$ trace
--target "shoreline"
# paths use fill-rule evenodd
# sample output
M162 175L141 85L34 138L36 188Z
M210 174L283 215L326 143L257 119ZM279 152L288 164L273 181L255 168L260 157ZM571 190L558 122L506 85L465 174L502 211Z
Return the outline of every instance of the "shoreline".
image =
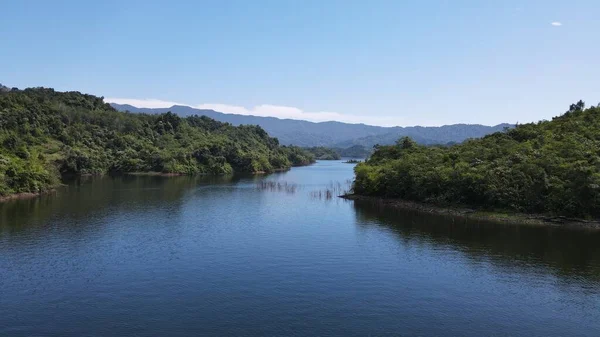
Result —
M147 171L149 172L126 172L114 174L116 176L121 175L142 176L158 176L167 177L186 176L190 176L190 174L182 173L170 173L151 171Z
M347 200L371 202L398 209L409 210L430 214L446 216L452 216L467 219L489 221L500 223L507 223L527 225L550 226L600 230L600 221L571 218L560 216L553 216L541 214L512 213L503 213L500 211L488 211L465 208L457 206L448 206L444 207L440 206L397 199L367 196L352 194L339 195L339 197Z
M46 191L38 192L24 192L6 195L4 196L0 196L0 203L2 203L15 200L24 200L31 199L54 193L56 192L56 188L52 188L52 189Z
M128 172L116 174L117 175L146 176L171 177L190 176L190 177L197 176L223 176L239 174L260 175L272 174L273 173L289 171L291 168L283 168L279 169L275 169L272 171L264 171L246 172L223 174L197 173L189 174L190 173L185 173L157 172L153 171L145 172Z
M141 176L164 177L198 176L221 176L223 175L205 174L196 174L164 172L149 171L147 172L120 172L115 174L107 173L100 173L94 174L90 173L68 176L63 176L63 178L68 177L72 178L85 177L99 177L107 175L110 176ZM7 202L13 200L23 200L30 199L56 192L58 187L65 185L61 183L59 186L55 186L48 190L39 192L24 192L5 195L0 197L0 203ZM257 175L266 175L279 172L289 171L292 168L279 168L269 172L263 171L249 172L244 174ZM293 167L309 166L315 163L312 163L307 165L295 166Z

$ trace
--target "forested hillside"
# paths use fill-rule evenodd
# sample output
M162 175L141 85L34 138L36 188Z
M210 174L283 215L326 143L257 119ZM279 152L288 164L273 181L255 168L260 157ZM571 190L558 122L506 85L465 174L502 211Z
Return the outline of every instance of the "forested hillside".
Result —
M446 125L438 127L424 127L420 126L408 127L397 127L391 128L385 133L352 139L335 144L335 147L347 148L353 146L362 146L367 148L371 148L376 145L393 145L397 139L404 137L409 137L417 143L421 145L446 145L463 142L465 140L471 138L479 138L492 133L502 131L507 128L514 127L510 124L505 123L492 126L487 126L475 124L460 124Z
M468 140L462 144L446 147L427 147L419 145L409 138L402 138L393 146L378 146L370 159L355 168L354 193L359 194L394 198L445 205L459 204L488 209L498 209L532 213L548 213L570 216L599 218L600 214L600 107L584 108L584 102L578 101L564 114L549 121L519 125L513 129L492 134L480 139Z
M11 89L0 86L0 196L25 192L40 192L51 188L60 182L61 176L71 174L94 174L156 171L166 173L195 174L225 174L235 172L268 172L296 165L305 165L314 161L314 157L300 148L281 146L276 138L272 138L259 126L234 126L203 116L191 116L182 118L172 113L154 114L139 114L120 112L114 109L101 98L76 92L58 92L47 88Z
M334 148L335 151L339 153L342 157L357 158L364 158L368 157L371 153L372 151L372 147L368 148L360 145L356 145L346 148Z
M347 148L339 148L317 147L308 147L303 149L313 154L316 159L325 160L338 160L342 158L365 158L369 156L372 151L372 148L367 148L363 146L359 145L355 145Z
M316 159L321 160L337 160L341 159L341 155L335 149L324 147L310 147L306 148L302 148L305 150L310 153L314 155Z
M446 144L451 142L458 143L470 138L477 138L513 126L509 124L501 124L494 126L489 126L474 124L459 124L431 127L414 126L410 127L384 127L361 124L352 124L333 121L316 123L308 121L222 113L213 110L197 109L187 106L176 105L169 108L140 108L129 105L121 105L113 103L111 105L120 111L151 113L155 114L170 111L181 116L196 115L204 115L220 121L238 125L250 124L259 125L267 131L270 135L279 139L282 144L309 147L323 146L341 148L346 148L358 145L363 146L369 149L376 144L385 145L393 144L400 136L411 136L418 144Z

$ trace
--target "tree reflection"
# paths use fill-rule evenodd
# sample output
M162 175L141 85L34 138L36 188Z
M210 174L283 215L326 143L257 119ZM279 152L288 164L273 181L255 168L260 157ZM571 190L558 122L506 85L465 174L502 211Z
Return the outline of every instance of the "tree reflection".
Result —
M109 213L141 204L150 207L167 203L171 204L181 202L182 197L191 189L205 185L230 184L249 177L239 176L180 176L174 177L152 176L136 176L124 175L115 177L106 176L98 177L80 177L74 178L54 193L30 199L12 200L0 204L0 232L8 232L17 231L22 228L32 226L46 226L52 218L69 217L75 219L84 219L94 216L96 212Z
M449 245L453 249L464 253L468 259L479 260L484 259L491 262L493 266L505 269L509 268L527 270L542 268L558 276L570 279L582 277L589 280L600 281L600 231L544 226L534 226L496 223L422 213L414 211L396 209L373 201L355 201L354 205L358 225L364 227L383 226L392 231L406 244L412 243L442 245Z

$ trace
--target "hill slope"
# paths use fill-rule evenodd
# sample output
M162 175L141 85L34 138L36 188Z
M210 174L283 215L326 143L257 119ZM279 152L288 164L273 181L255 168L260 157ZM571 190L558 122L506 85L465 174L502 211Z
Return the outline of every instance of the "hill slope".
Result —
M193 116L183 118L171 113L149 115L119 112L104 102L102 98L75 92L57 92L52 89L34 88L19 90L1 87L0 94L0 190L0 196L17 193L44 191L59 183L61 175L72 174L100 174L110 172L146 172L151 171L186 174L222 174L234 172L267 172L311 163L314 159L312 155L296 147L280 146L277 139L271 137L259 126L234 126L205 117Z
M383 127L360 124L353 124L338 122L323 122L317 123L298 120L230 114L226 114L212 110L202 110L189 107L176 105L169 108L149 109L111 103L116 110L149 113L165 113L169 111L184 116L195 114L207 116L219 121L230 123L234 125L258 125L265 129L271 136L278 138L282 144L289 144L306 147L322 146L346 148L355 145L370 147L376 144L392 144L400 136L411 136L418 142L424 144L445 144L449 142L461 142L469 138L481 137L487 134L502 130L512 125L504 124L493 126L458 124L439 127Z
M599 218L600 214L600 107L585 108L582 101L572 105L565 114L550 121L520 125L506 132L494 133L483 138L470 140L462 144L446 147L426 147L418 145L409 138L400 139L396 145L378 147L369 160L355 167L354 192L359 195L379 196L445 205L457 204L490 209L500 209L531 213L549 213L570 216Z
M376 145L389 145L394 144L396 140L402 137L410 137L419 144L426 145L442 145L450 143L459 143L469 138L479 138L492 133L502 131L507 128L513 127L513 125L504 123L494 126L487 126L475 124L456 124L437 127L426 127L418 126L401 128L403 127L390 128L393 130L383 134L358 138L335 144L336 147L346 148L357 145L370 148Z

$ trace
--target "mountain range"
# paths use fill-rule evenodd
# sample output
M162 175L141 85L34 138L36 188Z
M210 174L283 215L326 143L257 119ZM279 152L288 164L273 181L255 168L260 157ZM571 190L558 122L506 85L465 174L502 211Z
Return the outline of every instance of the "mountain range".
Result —
M277 137L282 145L294 145L306 147L321 146L345 148L358 145L370 148L376 144L385 145L392 144L398 139L404 136L409 136L417 142L425 145L438 144L459 143L469 138L477 138L512 127L514 125L504 123L493 126L488 126L477 124L457 124L434 127L413 126L409 127L385 127L362 124L353 124L333 121L325 122L312 122L300 120L223 113L212 110L198 109L187 106L175 105L168 108L139 108L131 105L111 103L114 108L120 111L155 114L164 113L170 111L181 116L202 115L212 118L218 121L230 123L237 126L242 124L259 125L273 137Z

